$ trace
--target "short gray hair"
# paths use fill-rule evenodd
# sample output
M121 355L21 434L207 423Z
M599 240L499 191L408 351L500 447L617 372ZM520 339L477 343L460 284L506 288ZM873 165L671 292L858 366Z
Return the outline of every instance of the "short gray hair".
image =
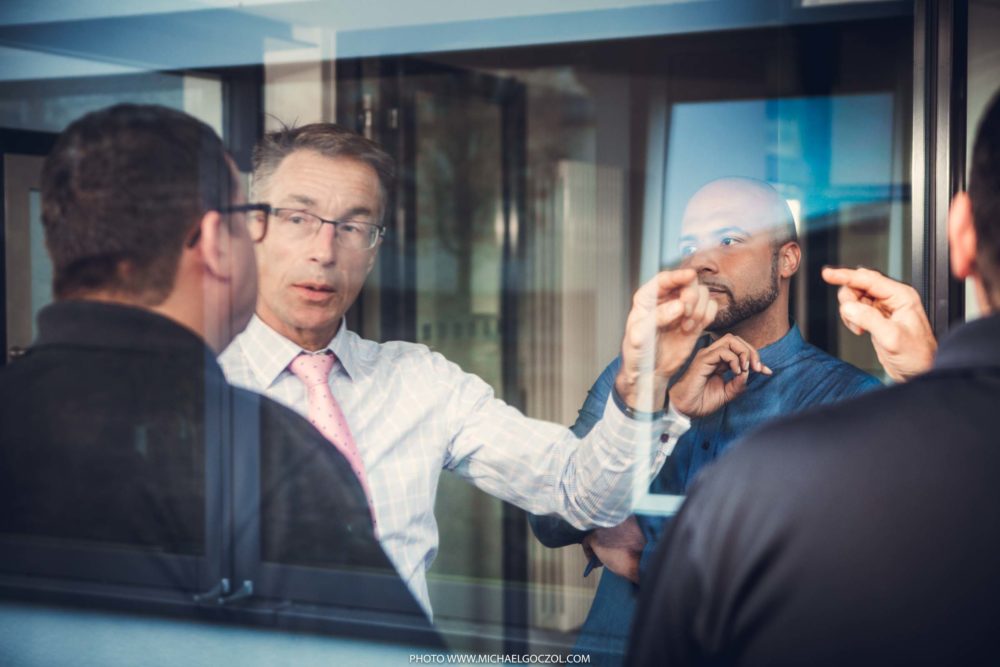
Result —
M330 158L346 158L356 160L371 167L378 176L380 195L380 221L384 221L387 211L389 196L393 189L395 177L395 160L376 143L335 123L314 123L298 127L285 127L265 134L255 148L253 155L253 179L252 186L255 198L259 196L260 191L267 188L268 181L286 157L298 150L309 150Z

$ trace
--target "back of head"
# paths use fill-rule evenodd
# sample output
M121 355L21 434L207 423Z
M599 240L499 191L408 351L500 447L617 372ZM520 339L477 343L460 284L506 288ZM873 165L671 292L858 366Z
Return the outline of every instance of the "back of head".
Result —
M980 122L974 145L969 181L968 193L971 200L974 223L977 239L977 269L991 302L1000 307L1000 92L991 100Z
M160 304L172 291L181 251L195 224L205 212L229 204L236 185L221 140L209 126L183 113L160 106L123 104L93 112L73 122L61 135L44 164L42 180L43 222L47 246L54 265L54 292L57 299L81 297L96 291L111 291L148 306Z
M371 167L375 172L379 180L381 216L385 215L389 195L392 190L395 176L395 167L393 158L375 143L360 135L334 123L314 123L299 127L284 128L266 134L255 148L253 158L253 183L254 199L265 199L270 178L287 156L296 151L312 151L330 159L342 158L355 160Z

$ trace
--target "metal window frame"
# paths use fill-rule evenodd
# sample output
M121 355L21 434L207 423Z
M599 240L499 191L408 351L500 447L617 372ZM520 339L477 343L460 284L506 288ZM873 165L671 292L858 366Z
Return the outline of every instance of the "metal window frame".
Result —
M962 319L964 312L964 292L962 283L950 275L947 229L949 208L952 197L965 187L966 118L967 112L968 8L965 0L916 0L914 10L914 70L911 180L913 197L911 211L912 283L921 295L934 332L939 338L947 333L952 324Z

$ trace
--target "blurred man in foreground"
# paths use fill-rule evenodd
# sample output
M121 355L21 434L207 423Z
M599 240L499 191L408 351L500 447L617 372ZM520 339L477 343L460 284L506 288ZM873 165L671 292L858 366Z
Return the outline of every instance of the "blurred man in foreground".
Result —
M64 131L44 164L42 196L46 244L53 262L55 303L41 310L37 338L24 356L0 370L0 529L6 537L54 540L185 556L207 554L206 530L224 531L224 525L206 526L206 492L222 492L222 475L214 461L245 456L249 442L224 440L237 414L252 423L240 425L259 435L262 560L364 569L394 584L405 602L400 609L430 628L375 539L363 491L346 461L308 422L279 404L227 385L215 357L251 316L257 294L254 245L267 236L265 204L246 204L235 170L217 135L205 123L164 107L121 105L83 116ZM232 530L243 540L248 527L239 525Z

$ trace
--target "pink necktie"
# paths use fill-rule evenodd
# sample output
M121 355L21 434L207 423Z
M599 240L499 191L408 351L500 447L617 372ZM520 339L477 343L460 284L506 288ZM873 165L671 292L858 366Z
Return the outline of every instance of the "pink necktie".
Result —
M311 423L341 452L351 465L365 492L377 534L377 522L362 460L345 418L330 389L328 378L336 359L332 353L316 354L302 353L291 362L289 367L292 373L302 380L306 385L308 394L308 413Z

